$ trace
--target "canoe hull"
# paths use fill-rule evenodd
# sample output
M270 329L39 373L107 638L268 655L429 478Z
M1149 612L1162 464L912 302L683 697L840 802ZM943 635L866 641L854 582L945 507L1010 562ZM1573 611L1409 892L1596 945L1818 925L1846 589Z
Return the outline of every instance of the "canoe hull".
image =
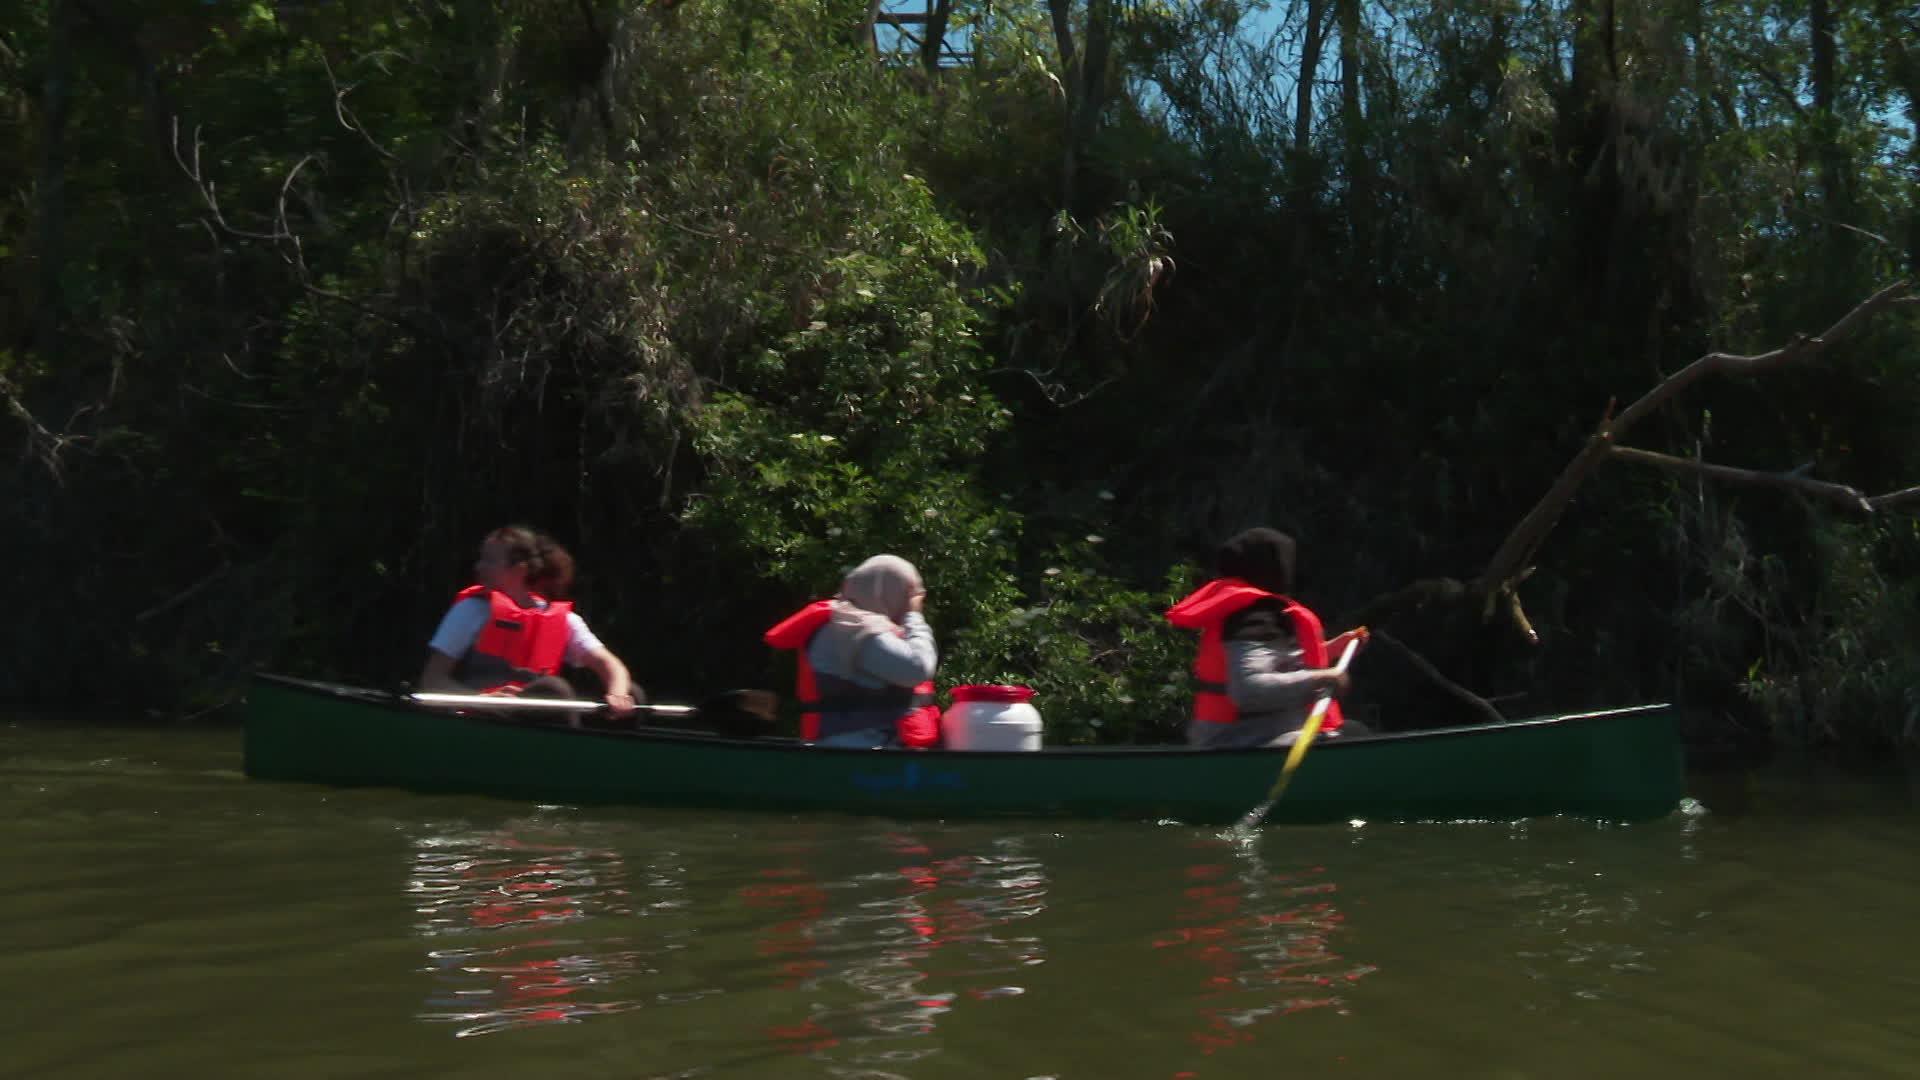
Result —
M1280 750L1196 751L1180 748L1061 748L1028 753L876 751L813 747L782 739L735 740L689 732L601 732L516 724L428 711L376 692L261 675L249 691L246 727L246 772L258 779L465 793L580 805L682 806L944 817L1055 816L1228 823L1264 799L1285 757ZM1673 811L1683 793L1682 749L1668 708L1645 707L1365 739L1331 740L1316 746L1267 820L1276 823L1382 820L1513 819L1559 813L1626 822L1655 818Z

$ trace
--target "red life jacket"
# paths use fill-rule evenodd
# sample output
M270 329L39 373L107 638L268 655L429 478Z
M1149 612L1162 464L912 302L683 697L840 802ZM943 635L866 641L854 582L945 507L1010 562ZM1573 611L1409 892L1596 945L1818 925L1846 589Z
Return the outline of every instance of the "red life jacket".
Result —
M823 701L818 678L807 657L806 650L813 637L830 618L832 600L820 600L808 605L765 632L762 640L772 648L795 651L797 665L795 695L804 708L801 718L801 738L810 741L820 738L821 713L834 711L836 706L862 708L859 702ZM928 747L938 743L940 711L934 703L935 684L928 680L914 687L907 706L896 722L898 738L903 745L910 747Z
M491 615L466 655L456 665L454 676L465 684L485 691L511 686L520 688L543 676L555 674L561 666L571 636L567 618L573 609L570 601L547 602L547 607L522 608L505 593L475 584L457 594L455 603L477 597L488 598Z
M1224 624L1231 616L1257 601L1267 599L1280 601L1291 621L1306 668L1322 669L1330 666L1322 623L1314 613L1293 599L1255 587L1239 579L1223 578L1209 582L1168 610L1167 617L1174 625L1202 633L1192 671L1195 682L1194 719L1210 723L1234 723L1240 716L1237 708L1226 692L1227 665L1223 634ZM1338 701L1331 703L1321 727L1324 732L1338 729L1343 721Z

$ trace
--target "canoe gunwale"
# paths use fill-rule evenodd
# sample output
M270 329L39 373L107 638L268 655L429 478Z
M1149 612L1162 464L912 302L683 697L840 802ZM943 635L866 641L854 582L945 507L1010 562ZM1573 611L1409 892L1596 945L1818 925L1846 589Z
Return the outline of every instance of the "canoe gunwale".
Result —
M900 757L918 760L949 755L971 758L1139 757L1248 756L1283 758L1288 747L1254 747L1203 749L1177 744L1090 746L1044 746L1036 751L986 750L953 751L823 746L789 736L732 737L702 730L636 724L632 729L576 728L558 722L530 723L522 719L436 708L409 700L404 694L258 672L252 678L281 688L390 711L433 716L479 725L526 729L557 736L636 742L695 743L718 747L845 755ZM1529 729L1622 719L1670 709L1670 702L1645 704L1516 719L1495 723L1437 728L1320 740L1313 751L1321 755L1393 744L1487 737Z

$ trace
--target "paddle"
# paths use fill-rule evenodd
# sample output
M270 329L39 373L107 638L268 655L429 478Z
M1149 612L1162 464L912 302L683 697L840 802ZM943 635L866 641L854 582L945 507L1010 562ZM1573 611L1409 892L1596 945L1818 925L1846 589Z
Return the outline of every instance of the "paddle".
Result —
M695 706L663 704L637 704L632 711L662 717L683 718L702 717L714 719L718 728L727 734L750 738L772 724L776 704L774 694L763 690L733 690L718 694ZM606 702L574 699L430 692L405 694L403 700L432 707L565 714L577 718L582 715L610 712Z
M439 707L445 707L562 712L594 712L606 710L610 707L602 701L496 695L418 692L406 695L406 699L415 703ZM635 705L635 711L648 711L667 716L693 715L697 710L693 705Z
M1264 802L1257 806L1240 820L1238 829L1248 830L1258 826L1267 814L1284 794L1295 772L1303 760L1310 744L1318 732L1333 701L1333 692L1329 690L1317 699L1287 756L1280 774ZM1363 637L1357 634L1349 642L1333 669L1338 673L1345 672Z

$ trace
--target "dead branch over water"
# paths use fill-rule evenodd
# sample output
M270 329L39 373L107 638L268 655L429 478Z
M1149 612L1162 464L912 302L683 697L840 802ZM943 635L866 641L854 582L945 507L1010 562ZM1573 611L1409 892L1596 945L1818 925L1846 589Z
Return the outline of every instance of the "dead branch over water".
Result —
M1358 621L1366 623L1434 603L1476 602L1483 625L1500 613L1529 644L1539 640L1522 604L1517 588L1533 571L1533 559L1589 476L1608 460L1621 460L1728 482L1782 490L1826 502L1850 514L1871 515L1920 504L1920 485L1871 497L1848 485L1807 476L1808 465L1781 473L1696 461L1620 444L1620 439L1639 422L1707 376L1764 374L1815 360L1888 308L1920 306L1920 298L1908 282L1895 282L1858 304L1819 336L1801 336L1768 352L1748 356L1711 351L1671 375L1615 416L1610 403L1595 430L1540 499L1508 533L1482 572L1469 583L1445 578L1423 580L1369 602ZM1403 645L1399 647L1430 675L1437 677L1431 666ZM1493 706L1466 692L1477 710L1489 712ZM1464 691L1448 682L1449 692L1459 696Z

